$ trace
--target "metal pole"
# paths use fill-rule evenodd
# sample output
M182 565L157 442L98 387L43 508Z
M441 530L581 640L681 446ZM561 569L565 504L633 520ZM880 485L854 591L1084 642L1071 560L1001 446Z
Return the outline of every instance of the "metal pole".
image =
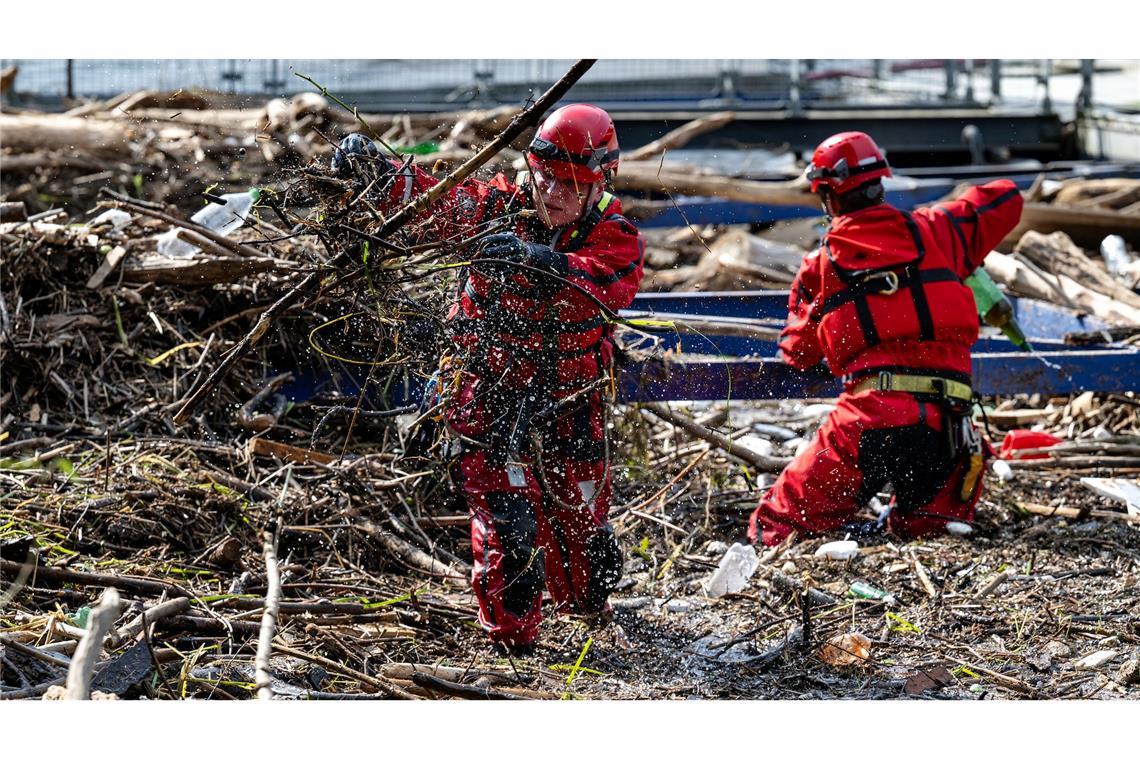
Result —
M802 107L800 87L801 77L801 59L791 59L791 65L788 98L790 116L800 116L802 113Z
M1002 63L1001 59L992 59L990 62L990 79L991 103L995 102L1001 99L1001 77Z
M947 59L944 65L945 69L946 87L944 98L948 100L956 98L957 80L957 62L952 59Z
M68 99L74 99L74 59L66 59L66 95Z
M721 95L723 102L727 105L734 104L737 98L739 75L738 66L735 60L729 59L723 59L721 66Z
M964 70L966 77L966 90L965 97L968 102L973 103L975 99L974 82L974 59L968 57L964 64Z
M1095 59L1081 59L1081 79L1082 83L1077 105L1079 114L1091 110L1093 102L1093 83L1095 68Z
M1039 74L1038 78L1040 83L1043 87L1043 96L1041 106L1043 113L1048 114L1053 112L1050 93L1051 63L1051 59L1040 59L1039 64Z

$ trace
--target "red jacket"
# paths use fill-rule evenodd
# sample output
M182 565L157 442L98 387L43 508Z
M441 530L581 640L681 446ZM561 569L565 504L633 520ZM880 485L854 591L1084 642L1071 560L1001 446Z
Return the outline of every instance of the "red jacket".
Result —
M481 376L498 377L509 369L507 383L527 383L535 372L547 370L548 390L563 396L599 377L612 360L612 327L605 322L597 305L574 288L531 274L501 274L471 268L461 280L460 297L449 316L456 324L457 342L479 364L469 368ZM526 240L546 244L566 257L566 279L588 292L613 311L628 307L636 294L643 274L644 242L634 225L622 216L620 200L606 192L596 206L574 225L551 231L538 224L519 221L511 231ZM533 206L530 193L498 175L489 183L470 179L457 186L419 220L433 240L461 240L485 228L488 223ZM391 211L438 182L420 169L412 167L394 182L384 210Z
M820 248L804 259L790 292L788 322L781 334L779 350L787 363L804 370L826 358L834 375L861 375L871 370L892 368L938 370L967 376L971 371L970 348L978 338L978 318L971 288L962 283L1019 221L1023 199L1011 180L998 180L971 189L954 201L908 213L883 204L837 217L823 238Z

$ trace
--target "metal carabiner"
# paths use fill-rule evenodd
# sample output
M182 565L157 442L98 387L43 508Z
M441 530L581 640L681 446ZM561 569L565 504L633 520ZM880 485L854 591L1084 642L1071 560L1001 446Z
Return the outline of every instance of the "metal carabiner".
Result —
M898 291L899 287L899 278L897 273L893 271L885 271L883 272L878 272L866 275L863 279L864 282L880 279L885 280L887 288L878 292L882 295L891 295Z

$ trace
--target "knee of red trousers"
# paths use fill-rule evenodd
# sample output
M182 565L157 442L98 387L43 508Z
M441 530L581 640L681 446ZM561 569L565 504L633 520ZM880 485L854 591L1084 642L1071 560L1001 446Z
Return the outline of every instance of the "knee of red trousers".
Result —
M959 466L954 472L948 482L939 492L931 502L921 508L902 512L892 511L888 518L888 531L899 538L907 540L940 535L947 532L947 525L952 522L972 523L975 517L977 504L984 490L984 474L971 498L963 502L959 496L963 467Z
M547 587L557 608L581 614L592 614L603 610L610 594L621 579L623 559L619 546L610 526L586 509L571 510L554 507L548 511L547 537L543 540L547 556Z
M778 477L775 484L762 498L749 518L748 535L750 541L768 546L779 545L794 531L804 536L822 533L839 528L858 511L855 498L860 480L858 471L850 472L844 461L838 458L826 462L811 455L809 450L795 459Z
M471 530L473 563L472 586L479 605L479 621L492 639L507 644L525 644L534 641L541 618L541 601L545 578L540 527L542 492L527 468L525 485L511 488L507 475L487 462L482 452L463 455L460 464L464 475L460 482L466 503L472 515Z

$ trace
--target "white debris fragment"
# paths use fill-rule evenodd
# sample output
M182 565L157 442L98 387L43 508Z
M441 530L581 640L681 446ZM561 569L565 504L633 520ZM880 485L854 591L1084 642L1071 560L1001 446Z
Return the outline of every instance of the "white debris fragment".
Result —
M855 541L847 540L826 543L819 547L815 553L815 557L823 557L834 560L846 560L851 559L859 555L859 544Z
M1095 669L1117 657L1119 653L1114 650L1101 650L1087 656L1076 662L1073 666L1078 669Z
M774 449L774 445L770 440L754 434L747 434L736 440L737 444L760 456L772 456Z
M1130 515L1140 515L1140 479L1083 477L1079 480L1083 485L1097 493L1125 504Z
M1006 461L999 459L995 459L991 465L991 469L1000 482L1007 482L1013 478L1013 472L1011 467Z
M735 593L742 590L759 566L759 559L752 545L736 543L729 548L721 559L717 569L713 572L704 585L704 591L706 595L713 598L722 596L727 593Z
M128 213L118 209L108 209L91 220L88 226L94 227L104 223L110 223L115 230L121 229L131 224L133 217Z

